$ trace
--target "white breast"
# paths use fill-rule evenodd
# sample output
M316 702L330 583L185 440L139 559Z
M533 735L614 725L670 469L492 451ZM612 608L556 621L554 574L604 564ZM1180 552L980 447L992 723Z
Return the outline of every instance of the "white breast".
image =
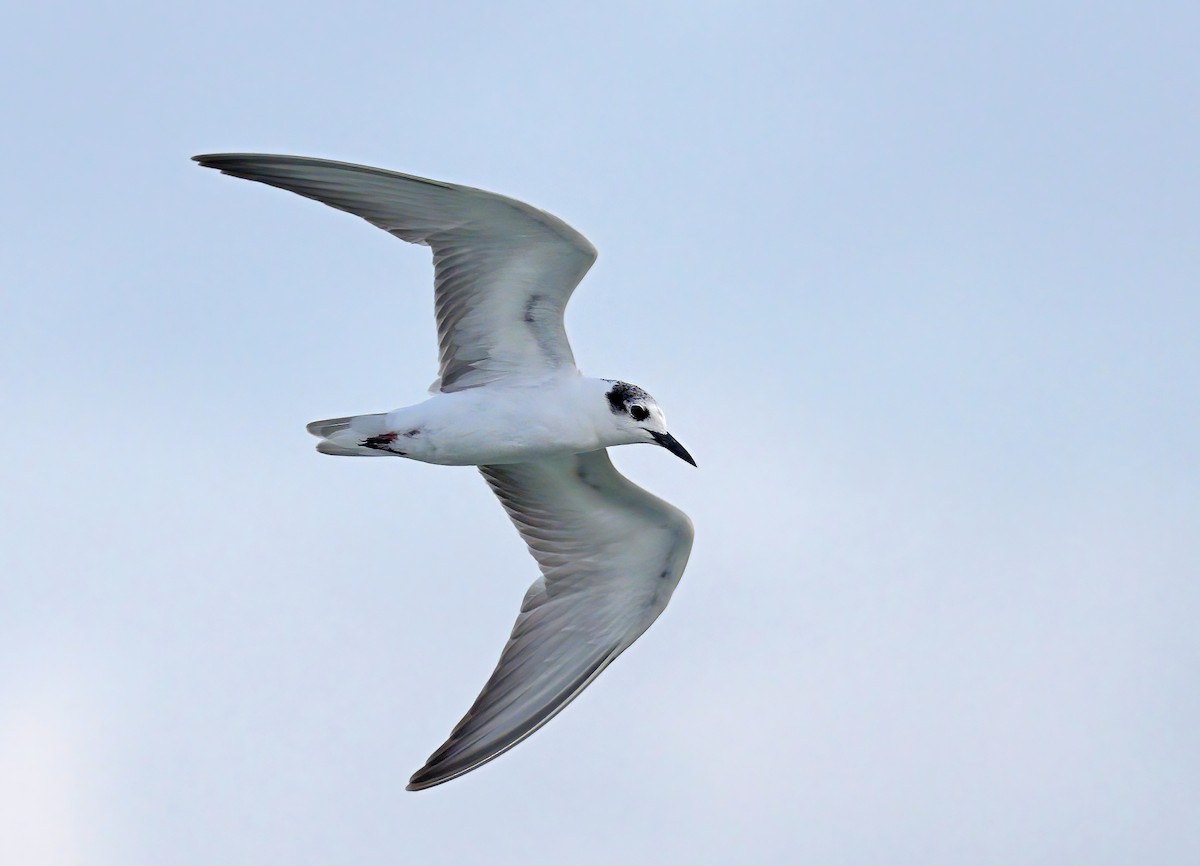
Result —
M593 451L606 446L590 413L581 404L599 403L580 376L552 380L539 387L487 387L437 394L421 404L388 413L387 426L403 435L416 432L405 440L405 456L425 462L447 465L477 465L521 462L547 456Z

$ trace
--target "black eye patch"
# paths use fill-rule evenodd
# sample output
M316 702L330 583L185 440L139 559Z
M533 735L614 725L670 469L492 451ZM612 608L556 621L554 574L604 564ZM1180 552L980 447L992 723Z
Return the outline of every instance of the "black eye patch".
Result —
M643 421L649 416L649 412L644 406L638 405L632 405L629 410L630 414L635 421Z
M609 380L612 384L612 388L605 395L611 410L615 414L623 414L629 411L628 406L632 401L648 398L647 393L637 386L625 382Z

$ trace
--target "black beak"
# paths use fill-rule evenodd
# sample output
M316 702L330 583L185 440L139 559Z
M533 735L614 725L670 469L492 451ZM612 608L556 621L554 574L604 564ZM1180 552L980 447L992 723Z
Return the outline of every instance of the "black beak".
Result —
M658 444L665 448L673 454L694 466L697 466L696 462L688 452L673 436L668 433L660 433L652 431L648 431Z

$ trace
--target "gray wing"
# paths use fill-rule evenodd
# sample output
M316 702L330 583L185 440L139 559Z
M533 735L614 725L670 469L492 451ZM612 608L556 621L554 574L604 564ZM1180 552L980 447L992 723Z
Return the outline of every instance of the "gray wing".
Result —
M558 218L519 201L480 190L369 167L305 157L252 154L214 154L193 157L202 165L228 174L288 190L358 216L404 240L432 247L435 270L435 304L440 350L439 388L443 391L460 390L507 378L539 378L562 368L574 368L574 360L563 325L563 312L572 292L597 256L588 240Z
M410 778L409 790L418 790L448 781L494 758L526 738L559 712L651 625L665 607L686 566L693 539L692 523L682 511L641 489L615 470L605 450L533 462L479 467L541 566L542 575L528 590L510 638L493 673L474 704L426 764Z

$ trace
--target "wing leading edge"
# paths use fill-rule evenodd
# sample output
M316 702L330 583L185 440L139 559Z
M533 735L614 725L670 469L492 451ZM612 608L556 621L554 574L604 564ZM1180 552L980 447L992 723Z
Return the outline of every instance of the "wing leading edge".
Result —
M541 568L542 575L528 590L510 638L493 673L471 708L425 765L412 776L408 789L417 790L443 783L490 761L532 734L566 706L653 623L665 607L686 566L693 539L692 523L681 511L630 482L614 468L605 450L527 463L480 467L481 471L510 516Z

